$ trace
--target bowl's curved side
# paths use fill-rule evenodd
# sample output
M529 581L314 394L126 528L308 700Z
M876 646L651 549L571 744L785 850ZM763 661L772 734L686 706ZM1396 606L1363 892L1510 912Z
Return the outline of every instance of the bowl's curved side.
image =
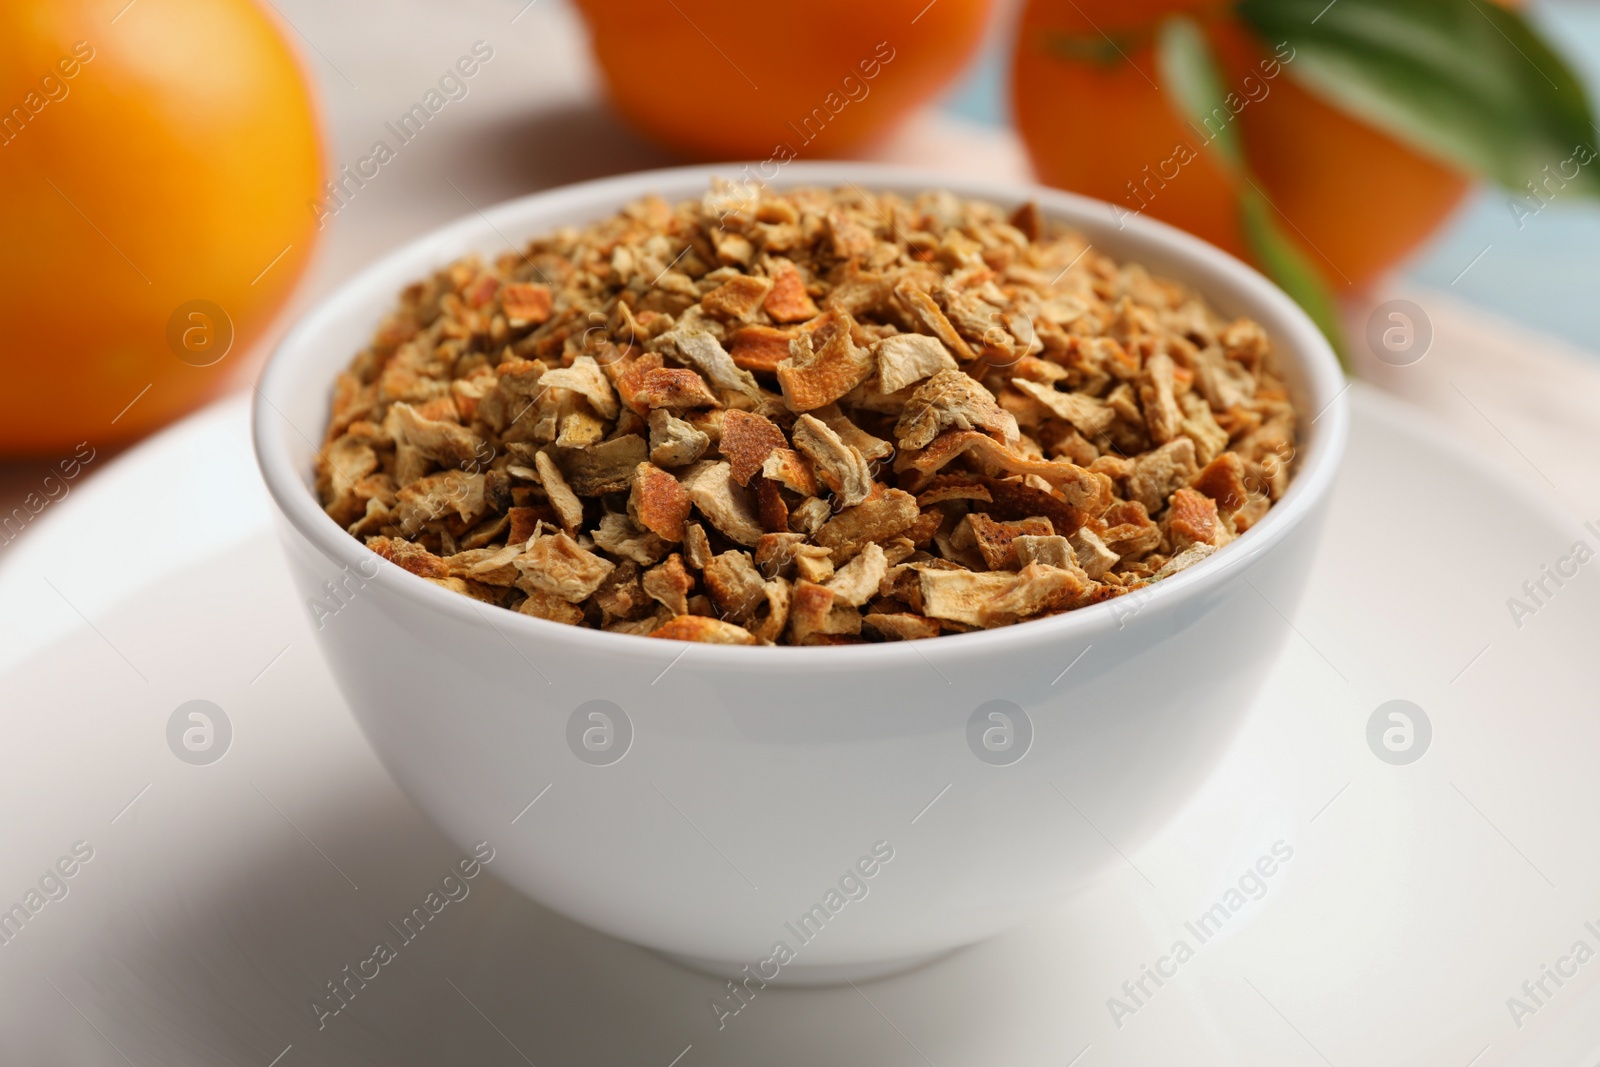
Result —
M602 647L576 653L531 636L416 611L388 574L352 583L318 635L338 684L377 753L407 793L465 849L486 838L496 849L495 875L573 920L661 951L740 964L765 959L778 939L800 950L799 934L786 928L833 892L850 903L799 954L804 967L861 964L937 953L1003 931L1041 912L1134 850L1171 818L1218 762L1289 632L1279 612L1291 610L1312 560L1320 516L1314 514L1272 552L1255 558L1240 579L1169 612L1146 615L1131 597L1119 622L1090 642L1001 652L981 672L963 668L930 645L923 659L843 680L825 671L766 675L708 670L699 646L660 642L652 654L618 658ZM285 527L294 576L303 596L323 599L342 576L300 533ZM894 855L872 876L839 881L876 848ZM590 729L597 754L579 755Z
M1169 819L1216 763L1289 629L1285 620L1303 588L1347 426L1342 376L1320 333L1285 296L1248 268L1189 236L1144 219L1119 224L1106 205L1055 192L850 164L793 165L779 184L834 184L909 191L938 186L1005 203L1031 198L1114 255L1192 284L1225 313L1256 317L1276 340L1299 408L1312 413L1292 488L1255 529L1204 562L1135 596L1015 627L917 642L847 648L731 648L657 641L558 625L488 607L438 588L380 560L321 513L308 480L333 380L406 283L463 254L599 216L650 190L672 198L697 195L719 168L688 168L586 184L509 203L433 234L376 264L305 319L283 342L256 391L253 434L293 567L334 674L374 747L406 791L460 843L494 842L499 875L553 909L612 934L684 956L756 963L784 940L804 967L860 964L924 955L976 940L1027 919L1116 859ZM582 739L594 725L626 754L614 761L595 757Z

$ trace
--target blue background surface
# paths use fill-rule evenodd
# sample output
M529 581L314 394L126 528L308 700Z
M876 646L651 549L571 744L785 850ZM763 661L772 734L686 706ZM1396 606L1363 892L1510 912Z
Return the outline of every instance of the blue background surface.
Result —
M1465 201L1454 218L1401 269L1406 279L1453 292L1468 303L1591 349L1600 360L1600 203L1559 198L1519 227L1509 205L1508 191L1483 186ZM1534 6L1529 13L1555 45L1585 75L1596 108L1600 104L1600 6L1572 3L1547 3ZM967 120L992 125L1009 124L1008 41L986 51L942 105L946 111Z

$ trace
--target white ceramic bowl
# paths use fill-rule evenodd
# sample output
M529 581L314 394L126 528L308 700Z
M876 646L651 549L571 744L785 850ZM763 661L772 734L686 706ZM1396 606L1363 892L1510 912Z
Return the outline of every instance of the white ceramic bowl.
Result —
M822 648L698 646L568 627L474 603L383 562L322 513L311 486L314 445L323 435L333 377L364 344L402 287L468 251L493 255L554 228L602 217L641 194L696 198L724 168L687 168L631 175L539 193L460 220L383 258L319 306L284 340L263 374L254 408L254 438L296 580L316 620L323 651L364 732L399 783L465 850L486 839L496 851L492 871L557 913L716 971L812 983L883 973L1013 927L1083 886L1099 871L1135 849L1176 812L1216 763L1280 647L1306 578L1347 431L1344 383L1333 353L1308 318L1279 290L1247 266L1195 238L1143 217L1117 221L1107 204L1051 190L870 165L792 163L774 183L914 192L937 187L1011 206L1033 198L1047 215L1078 228L1101 250L1194 286L1222 312L1256 318L1273 338L1304 421L1295 482L1262 522L1218 554L1141 594L1020 626L917 642Z

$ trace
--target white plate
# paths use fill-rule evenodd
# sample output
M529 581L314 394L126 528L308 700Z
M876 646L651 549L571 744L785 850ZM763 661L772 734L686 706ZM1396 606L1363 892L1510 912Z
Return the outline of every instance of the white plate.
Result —
M1581 540L1600 548L1600 535L1416 423L1421 416L1358 387L1355 426L1332 525L1291 644L1225 764L1174 825L1049 919L900 977L850 988L762 991L719 1032L708 1004L720 983L558 919L481 875L408 943L389 925L420 905L458 855L394 788L341 706L280 563L237 400L207 411L138 449L49 509L0 570L0 688L6 739L0 763L0 910L17 901L79 840L94 853L0 950L0 1063L84 1065L337 1064L911 1064L1461 1065L1591 1063L1600 1051L1600 959L1559 963L1579 939L1600 953L1599 725L1594 714L1600 627L1600 566L1588 562L1517 623L1506 603ZM205 767L180 762L165 739L174 709L198 698L224 708L234 735L225 757ZM1432 723L1431 748L1411 765L1383 763L1366 742L1368 717L1390 699L1415 701ZM382 941L395 956L320 1030L313 1000ZM537 804L506 833L581 833L582 811ZM1294 853L1234 912L1226 891L1276 843ZM1522 992L1546 965L1577 971L1538 997ZM1227 917L1204 942L1186 926L1220 902ZM1173 976L1133 997L1121 988L1158 963ZM1017 818L1089 820L1066 806ZM1180 939L1193 958L1160 963Z

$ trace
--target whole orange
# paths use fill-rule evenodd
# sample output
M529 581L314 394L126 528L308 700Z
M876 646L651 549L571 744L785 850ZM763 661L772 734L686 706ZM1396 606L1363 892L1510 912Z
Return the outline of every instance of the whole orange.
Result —
M1468 188L1468 176L1321 101L1292 80L1293 49L1267 47L1227 15L1227 4L1171 0L1029 0L1023 14L1013 67L1012 93L1017 122L1041 180L1170 222L1248 260L1233 180L1218 163L1203 136L1182 119L1159 88L1154 38L1161 18L1181 10L1200 18L1218 57L1225 88L1247 101L1232 120L1257 184L1273 204L1279 225L1337 291L1368 285L1421 243L1452 211Z
M312 250L317 226L310 206L322 174L321 147L307 81L274 21L248 0L14 0L0 9L0 225L8 253L0 259L0 452L57 453L85 440L98 444L134 438L188 410L217 390L288 297Z
M578 0L612 101L625 119L654 141L692 158L786 161L797 156L836 155L881 132L938 91L970 58L982 35L993 0L720 0Z

